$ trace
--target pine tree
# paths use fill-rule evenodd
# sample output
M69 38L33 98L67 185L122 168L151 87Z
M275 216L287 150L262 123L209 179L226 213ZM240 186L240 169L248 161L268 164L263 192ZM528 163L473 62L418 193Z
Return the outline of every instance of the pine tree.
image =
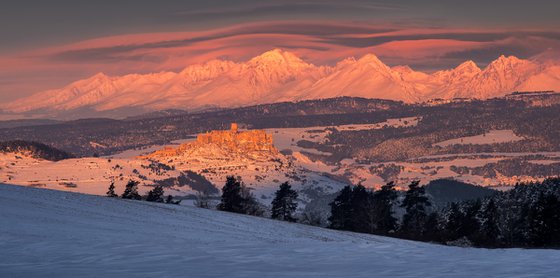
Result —
M445 226L445 240L450 241L455 240L463 236L462 233L463 228L462 228L464 216L457 203L452 203L449 209L449 214L446 221Z
M531 245L538 247L547 247L560 246L560 239L557 238L560 234L560 200L554 194L545 194L541 192L535 205L529 210L528 225L528 235Z
M151 202L158 202L163 203L164 201L164 197L163 199L164 193L164 191L163 186L158 184L158 185L155 186L154 189L150 190L146 199L146 201Z
M427 218L427 207L431 206L431 204L427 196L426 196L424 187L419 186L419 181L414 181L409 186L409 188L401 205L406 210L401 228L402 235L406 237L413 237L421 239L425 236L425 226Z
M471 240L472 240L474 235L475 235L479 232L480 224L478 218L481 208L481 202L479 198L477 200L467 203L466 209L462 220L463 222L461 226L462 228L461 235Z
M475 243L480 246L491 247L496 247L500 245L498 241L500 233L500 230L498 226L498 214L497 207L493 198L491 198L480 213L481 222L479 231L475 239Z
M121 198L125 199L129 199L140 200L142 199L138 192L138 186L139 182L131 180L127 183L127 184Z
M222 194L221 201L218 207L219 210L252 215L261 216L265 213L262 207L247 187L239 180L232 176L227 176L226 183L222 189Z
M375 192L373 196L373 210L374 210L373 214L376 221L375 225L375 229L376 233L385 235L392 233L396 230L397 226L397 219L393 215L393 205L397 197L397 193L395 189L395 185L394 182L391 182L383 186L382 186L380 190Z
M438 213L434 211L428 215L425 225L425 233L424 240L430 241L437 242L441 241L442 232L440 228L440 217Z
M233 176L229 176L226 178L226 182L222 190L221 202L218 206L219 210L232 212L239 213L245 213L245 209L243 205L244 202L242 194L241 182Z
M330 223L329 227L333 229L342 230L349 230L351 227L352 212L351 208L352 194L352 189L349 184L342 189L334 200L329 204L331 208L331 214L328 220Z
M111 182L111 183L106 194L107 197L117 197L119 196L115 193L115 189L114 182Z
M375 224L376 220L374 215L373 206L373 194L362 185L358 184L352 188L351 203L351 208L350 208L352 217L351 218L349 230L357 232L369 233L373 233L375 229Z
M375 220L373 208L373 194L363 186L360 184L356 186L347 186L343 188L333 202L330 203L331 209L331 215L329 218L330 228L342 230L346 230L360 232L373 233L375 226Z
M279 186L279 190L276 191L274 200L272 201L271 218L291 222L295 222L296 220L293 215L297 208L297 201L298 193L294 190L292 190L288 182L284 182Z

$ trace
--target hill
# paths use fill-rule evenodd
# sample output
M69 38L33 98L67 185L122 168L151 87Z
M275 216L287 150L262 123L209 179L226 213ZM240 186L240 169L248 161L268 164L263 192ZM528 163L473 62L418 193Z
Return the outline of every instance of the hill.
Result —
M199 134L211 131L228 129L231 122L236 122L248 129L261 129L272 135L275 147L284 155L293 157L306 168L316 172L324 172L355 184L359 182L368 186L376 186L392 181L405 188L411 180L419 180L424 184L436 179L451 178L472 184L488 186L506 186L519 182L540 180L558 173L560 156L559 122L557 116L560 110L560 94L535 94L519 93L508 97L481 101L469 101L459 100L437 105L409 105L393 101L346 97L329 99L281 103L223 110L148 118L122 120L94 119L65 122L56 125L0 129L0 141L24 139L43 143L83 157L96 155L122 157L122 152L144 154L166 146L189 141ZM190 150L204 151L192 156L193 160L210 153L217 153L208 148L204 149L195 148Z
M0 128L9 128L22 127L33 126L50 125L57 124L61 122L59 121L47 119L22 119L20 120L12 120L0 121Z
M552 263L560 254L557 250L525 250L521 249L495 250L449 247L369 235L350 233L196 208L116 199L18 186L0 185L0 262L0 277L41 277L47 274L57 277L305 277L369 277L376 275L392 277L553 277L558 268Z
M437 179L439 180L434 180L428 183L425 188L427 193L432 196L432 200L438 205L443 206L449 203L471 200L482 198L496 194L498 191L491 189L466 183L458 181L446 179Z
M391 101L344 97L332 99L281 103L215 111L210 111L191 114L173 115L163 117L120 120L100 119L102 118L69 121L47 126L36 126L0 129L0 141L17 140L27 140L38 141L62 149L67 150L79 156L98 154L103 155L112 154L132 148L168 143L173 140L188 138L194 134L211 130L224 129L228 128L231 122L246 123L256 128L323 125L378 121L383 121L390 115L397 116L407 113L409 109L403 107L402 103Z
M210 194L218 194L225 181L227 176L234 175L242 179L244 183L263 205L269 205L280 183L288 182L297 190L302 192L299 200L302 207L319 193L333 193L344 187L344 183L328 177L320 171L312 171L298 164L293 158L282 155L273 144L273 135L261 130L238 130L236 124L232 124L232 130L218 130L200 134L195 140L186 139L179 145L155 146L149 149L125 151L113 157L82 157L54 162L44 160L45 156L54 159L55 155L37 147L28 152L23 149L25 142L7 142L9 152L0 154L0 182L105 196L109 184L114 184L116 192L121 193L129 180L139 181L139 192L144 195L157 184L163 186L167 194L178 196L186 196L204 192Z
M53 161L57 161L70 158L74 156L66 152L49 146L41 143L35 142L31 142L20 140L16 140L12 141L8 141L0 142L0 153L7 153L22 154L27 155L34 158L43 159Z

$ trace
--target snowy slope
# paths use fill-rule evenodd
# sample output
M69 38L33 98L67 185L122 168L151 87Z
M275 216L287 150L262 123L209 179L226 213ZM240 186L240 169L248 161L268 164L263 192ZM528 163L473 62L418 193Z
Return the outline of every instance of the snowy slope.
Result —
M55 162L41 159L36 159L21 153L0 153L0 182L89 194L105 195L109 184L113 181L118 194L122 193L127 182L131 179L140 181L139 192L145 194L152 189L154 184L170 184L164 180L176 179L183 173L191 171L201 175L216 187L216 192L224 185L227 176L234 175L242 178L245 185L252 189L252 193L265 205L269 205L280 183L288 181L297 190L302 192L300 196L301 208L312 198L302 191L317 193L321 192L330 193L340 190L345 184L324 175L322 169L310 170L303 165L295 164L293 159L278 153L267 155L263 157L251 157L241 153L235 153L211 144L207 146L192 149L176 157L146 158L139 156L164 147L158 146L142 150L131 150L109 157L90 157L67 159ZM174 186L165 186L165 193L177 196L193 195L197 193L190 183L182 184L175 182ZM157 161L173 168L167 169L158 166ZM175 143L191 141L187 139Z
M214 60L205 63L188 66L180 73L164 72L143 75L135 74L111 77L101 73L90 78L74 82L62 88L43 92L5 104L0 105L1 110L15 113L48 111L52 113L85 109L97 111L109 111L115 109L135 108L145 110L182 109L199 109L209 107L234 107L268 103L347 96L385 99L409 102L421 102L436 98L447 99L458 98L478 98L483 99L502 96L517 91L560 91L560 68L559 63L524 60L511 56L501 56L482 70L473 61L468 61L453 69L440 71L431 74L415 71L407 66L389 67L371 53L359 59L348 58L333 66L317 66L304 61L292 53L275 48L245 62Z
M0 185L0 277L509 277L555 277L558 267L553 263L560 254L559 250L495 250L449 247L324 229L196 208L116 199L48 190L5 185Z
M405 161L387 161L383 162L365 161L358 157L353 159L347 158L336 164L328 164L313 156L318 155L330 155L311 147L305 148L298 145L298 140L305 140L315 142L324 142L332 127L338 130L361 130L382 129L389 126L394 128L417 125L419 118L412 118L389 119L385 122L374 124L331 126L319 126L303 128L286 128L268 129L267 132L273 135L275 146L280 150L290 150L294 161L294 165L316 172L327 173L332 177L342 179L353 184L360 183L367 187L377 188L390 181L396 181L398 189L405 190L411 181L419 180L423 184L438 179L453 179L482 186L500 187L504 185L541 180L545 178L544 176L528 176L522 175L510 177L497 172L495 177L489 177L476 172L459 174L452 169L459 167L481 167L504 160L515 158L525 158L530 155L540 155L546 158L542 161L534 161L530 163L558 163L560 152L541 152L483 153L453 154L426 156L422 156ZM510 142L518 141L525 138L516 134L511 130L491 130L488 132L477 135L452 139L434 144L436 146L446 146L452 144L484 144Z
M91 157L68 159L56 162L33 158L23 154L13 153L0 154L0 182L89 194L104 195L109 184L114 180L117 193L122 192L129 179L141 181L139 189L141 193L145 194L152 189L152 185L166 179L179 177L181 172L192 171L201 175L220 190L228 175L240 176L262 204L269 205L279 184L288 181L300 194L301 208L314 198L315 193L319 194L336 192L348 183L356 184L361 183L368 187L377 188L389 181L396 181L399 189L406 189L411 180L419 180L424 184L436 179L449 178L483 186L499 186L544 179L539 176L518 176L510 177L497 173L496 177L488 177L478 173L458 173L452 169L459 167L482 167L488 164L517 157L521 158L531 155L541 155L543 161L532 161L537 164L558 162L560 156L560 152L454 154L419 157L408 161L396 161L379 163L363 161L359 159L345 159L337 164L328 163L315 156L329 154L313 148L299 146L297 141L304 140L318 142L325 141L332 127L341 130L364 130L411 126L416 125L420 118L412 118L389 119L382 123L335 126L319 126L303 128L278 128L265 130L273 137L274 146L286 155L276 154L258 159L249 158L243 154L224 150L212 145L204 148L197 148L176 157L167 157L146 159L139 157L166 147L177 148L179 143L191 142L193 139L178 140L173 144L161 146L157 145L143 150L128 150L112 156L99 158ZM452 139L434 144L436 146L444 146L452 144L482 144L518 141L524 139L510 130L494 130L479 135ZM178 196L197 194L190 186L177 185L166 188L166 193ZM171 170L153 169L152 160L175 167Z
M374 54L369 54L356 61L353 59L347 59L336 66L329 75L312 85L301 97L301 99L313 99L330 98L342 96L349 96L370 98L387 99L409 102L415 102L419 101L419 96L410 83L404 81L401 77L399 73L394 71L383 63Z

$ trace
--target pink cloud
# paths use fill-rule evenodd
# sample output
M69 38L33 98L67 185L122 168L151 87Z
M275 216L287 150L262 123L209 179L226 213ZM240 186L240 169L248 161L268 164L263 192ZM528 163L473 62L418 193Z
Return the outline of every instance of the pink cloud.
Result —
M405 64L426 65L426 68L451 67L461 60L497 56L501 49L522 56L534 55L559 44L559 34L530 31L451 29L403 29L393 26L362 23L282 22L260 22L197 32L186 32L135 34L98 38L55 47L41 49L0 58L0 99L11 99L46 89L58 87L80 78L99 72L115 75L169 70L176 71L189 65L219 58L237 61L243 61L273 48L284 48L315 64L331 64L350 56L358 57L370 53L380 56L383 61L390 64Z

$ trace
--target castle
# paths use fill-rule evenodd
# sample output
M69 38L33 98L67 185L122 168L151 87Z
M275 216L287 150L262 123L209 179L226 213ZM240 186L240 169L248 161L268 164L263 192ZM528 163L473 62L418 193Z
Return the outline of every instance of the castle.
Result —
M216 144L228 148L249 151L271 151L275 150L272 136L261 130L257 130L239 131L237 123L232 123L230 130L220 131L213 131L198 135L195 143L206 145L207 144Z
M177 148L167 147L148 156L170 157L180 155L193 148L200 148L210 146L216 146L222 149L234 152L239 152L247 154L268 153L276 154L279 151L274 147L272 135L268 134L262 130L254 130L240 131L237 123L232 123L230 130L216 130L197 135L196 141L182 144Z

